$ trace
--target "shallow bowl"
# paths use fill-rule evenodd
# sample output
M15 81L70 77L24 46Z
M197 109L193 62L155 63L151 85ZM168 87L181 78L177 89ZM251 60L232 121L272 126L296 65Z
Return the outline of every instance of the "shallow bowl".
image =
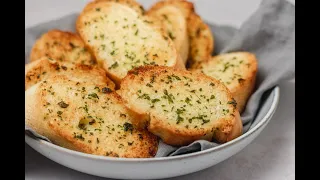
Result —
M202 170L212 166L236 154L253 141L261 132L265 128L272 117L277 107L280 93L279 87L275 87L266 98L256 118L258 123L254 123L248 131L239 137L231 141L213 148L198 152L176 156L168 157L144 158L117 158L100 156L82 153L67 149L53 144L43 140L37 140L25 135L25 142L38 152L48 158L60 164L72 169L89 174L103 177L121 179L157 179L173 177L188 174Z

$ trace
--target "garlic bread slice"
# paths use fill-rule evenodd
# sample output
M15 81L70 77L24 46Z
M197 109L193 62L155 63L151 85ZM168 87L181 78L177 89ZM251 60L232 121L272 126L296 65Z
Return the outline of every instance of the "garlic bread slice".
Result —
M53 60L55 59L49 58L44 57L36 61L31 62L25 66L25 90L36 84L47 79L51 76L61 74L68 76L68 77L78 81L87 81L92 82L98 84L104 85L113 90L115 89L115 84L108 78L104 69L97 67L90 66L81 64L75 64L64 62L60 62Z
M214 50L214 37L209 26L205 23L203 21L200 16L194 13L192 13L188 18L188 32L190 40L189 59L189 67L195 66L196 64L200 62L207 61L211 56Z
M132 9L119 3L101 1L99 4L99 9L95 8L86 11L82 11L78 18L76 27L78 32L86 44L92 51L99 62L107 72L110 78L118 85L123 77L125 77L128 71L135 67L151 64L155 64L185 69L182 60L170 38L163 33L161 33L144 20L145 19Z
M156 11L163 8L163 7L168 6L174 6L178 8L183 14L186 19L188 18L190 14L194 12L195 10L193 3L185 0L160 0L153 4L148 11L149 12Z
M219 81L212 78L201 73L195 73L184 70L179 70L163 66L145 66L133 69L128 74L121 82L121 86L118 92L125 102L128 108L141 115L141 119L137 119L132 123L141 128L146 127L149 131L158 136L167 144L175 146L187 145L194 141L202 139L210 141L215 140L222 143L232 140L242 134L242 124L239 113L236 107L236 103L228 89Z
M189 39L188 61L187 66L190 67L200 62L208 60L211 56L214 51L214 36L212 33L210 28L195 11L195 7L194 7L193 3L185 0L161 0L154 4L147 12L153 12L166 7L170 6L174 6L180 10L183 14L187 22L187 28Z
M152 16L156 17L160 20L159 21L163 22L164 29L167 34L174 43L176 48L178 51L185 65L186 63L188 58L189 46L189 39L187 27L187 23L186 18L185 18L183 13L176 7L172 5L167 5L152 11L147 11L146 14L148 16Z
M97 63L94 57L88 50L82 40L78 35L71 32L63 31L54 29L45 33L36 41L31 50L30 55L30 62L35 61L43 57L53 58L60 62L68 62L80 64L91 65L96 65Z
M157 137L145 130L139 130L134 127L131 122L133 119L138 118L135 114L124 106L120 96L113 92L107 87L95 84L91 82L81 82L70 80L66 75L58 75L50 77L46 80L35 85L25 91L25 100L26 124L38 133L50 139L53 143L62 147L81 152L104 156L132 158L145 158L154 157L157 151L158 143Z
M142 5L137 2L138 1L132 0L95 0L93 1L88 3L85 7L83 11L85 11L92 8L99 8L99 2L103 1L108 2L114 2L119 3L123 5L125 5L131 8L137 12L138 14L143 15L145 11Z
M237 103L237 107L240 113L245 109L245 105L253 91L255 85L257 69L258 67L256 56L254 54L247 52L234 52L230 53L222 54L212 57L209 61L203 62L193 69L192 71L201 72L209 76L217 79L224 83L231 92L233 96Z

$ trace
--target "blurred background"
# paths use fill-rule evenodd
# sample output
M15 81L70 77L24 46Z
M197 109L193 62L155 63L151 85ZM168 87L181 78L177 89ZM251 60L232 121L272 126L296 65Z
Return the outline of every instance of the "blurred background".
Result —
M260 5L261 0L189 0L195 3L195 7L197 12L205 21L217 24L230 25L237 27L239 27L244 20L250 16L256 9ZM82 7L91 0L26 0L25 7L26 12L25 17L25 28L32 26L41 22L47 21L51 19L55 19L64 15L70 14L74 12L79 12ZM147 10L156 0L136 0L143 4ZM295 0L287 0L292 3L295 4Z

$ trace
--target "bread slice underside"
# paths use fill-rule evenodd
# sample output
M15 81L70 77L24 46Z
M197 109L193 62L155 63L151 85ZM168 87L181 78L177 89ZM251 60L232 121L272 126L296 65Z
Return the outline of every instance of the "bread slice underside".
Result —
M36 61L30 63L25 66L25 90L36 84L47 79L52 76L62 74L80 82L83 81L87 81L106 86L113 90L115 89L115 84L108 78L104 69L97 67L90 66L81 64L74 64L66 62L59 62L51 58L44 57Z
M93 55L89 52L81 38L77 34L70 32L53 29L43 34L35 43L32 48L30 55L30 62L35 61L43 57L48 57L53 58L60 62L68 62L80 64L91 65L96 65L97 63Z
M120 96L113 92L107 87L88 82L78 82L70 79L66 76L62 75L58 75L48 78L45 82L41 82L28 89L25 93L26 124L38 133L50 139L55 144L73 150L91 154L116 157L137 158L146 158L155 156L157 150L158 142L157 137L145 130L139 130L133 127L131 121L139 117L124 106Z
M147 127L149 131L158 136L166 143L175 146L187 145L193 141L202 139L210 141L213 140L222 143L232 140L242 134L242 124L238 110L236 108L236 103L228 89L223 84L216 80L201 73L194 73L184 70L177 70L169 67L161 66L146 66L132 69L121 83L121 88L117 91L126 103L127 107L140 114L142 118L133 123L139 128Z
M241 114L245 108L246 104L252 93L254 89L256 80L256 76L258 65L256 57L254 54L247 52L233 52L231 53L221 54L213 57L208 61L201 63L197 67L193 68L193 71L201 72L211 77L215 78L219 80L225 84L232 94L237 103L237 107Z

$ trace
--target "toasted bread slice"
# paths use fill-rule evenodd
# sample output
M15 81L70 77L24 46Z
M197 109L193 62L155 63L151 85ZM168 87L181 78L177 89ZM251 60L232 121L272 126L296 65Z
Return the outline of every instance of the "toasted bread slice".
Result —
M174 146L187 145L193 141L202 139L210 141L215 140L222 143L232 140L242 134L242 124L238 110L236 108L236 103L233 99L231 94L225 86L217 80L214 79L201 73L195 73L184 70L177 70L169 67L161 66L146 66L136 68L130 71L126 77L122 80L120 89L118 91L119 95L124 99L128 108L140 114L141 118L132 123L139 128L147 127L149 131L158 136L166 143Z
M131 121L138 117L124 106L120 96L105 86L97 85L91 82L80 82L74 81L63 75L57 75L49 78L45 82L41 82L28 89L25 93L26 124L39 134L44 136L51 140L54 144L73 150L96 155L132 158L146 158L155 156L157 150L158 142L157 137L145 130L138 130L132 125Z
M49 57L61 62L68 62L89 65L93 65L97 64L97 63L94 57L88 50L85 46L81 38L77 35L73 33L54 29L49 31L41 36L35 43L32 48L30 55L30 62L35 61L43 57Z
M200 16L196 14L195 9L193 3L189 2L185 0L163 0L156 3L152 6L148 12L156 11L163 8L167 6L174 6L178 8L183 13L186 20L187 20L187 24L189 39L189 51L188 55L189 57L188 66L192 66L200 62L208 60L211 56L214 50L214 36L211 31L209 26L202 20Z
M168 36L172 39L175 44L175 46L179 53L185 65L186 63L188 58L189 46L189 39L187 27L187 22L185 17L181 10L180 10L176 7L172 5L167 5L157 9L157 10L145 12L147 16L154 16L158 18L162 23L163 21L164 29L167 33Z
M142 5L137 2L138 1L132 0L95 0L93 1L88 3L83 10L84 11L86 11L92 8L100 8L99 2L103 1L108 2L114 2L119 3L123 5L125 5L131 8L137 12L138 14L143 15L145 11Z
M101 68L80 64L74 64L65 62L61 63L54 60L50 58L51 59L44 57L36 61L30 63L25 66L25 90L36 84L47 79L53 75L62 74L66 75L71 78L80 82L85 81L92 82L98 84L104 85L112 90L116 89L115 88L115 84L106 76L106 72Z
M161 9L166 6L172 6L172 5L178 8L183 14L186 19L188 18L190 14L192 14L195 10L193 3L189 2L185 0L161 0L152 5L152 6L148 11L148 12L157 11L160 9Z
M155 64L185 69L181 58L176 50L173 42L165 34L160 32L145 22L145 19L129 7L116 3L101 1L99 4L100 10L92 9L82 12L79 16L77 22L77 30L84 41L94 54L97 59L102 65L112 80L117 84L119 84L121 79L126 76L128 71L135 67L150 64Z
M237 107L240 113L244 110L246 103L248 99L252 93L255 85L256 75L258 66L257 64L257 60L254 54L247 52L234 52L232 53L228 53L219 55L212 57L209 61L203 62L193 69L193 71L200 72L217 79L224 83L231 92L233 96L237 103Z
M211 31L209 26L205 23L203 21L200 16L194 13L192 13L188 18L188 32L190 40L189 59L189 65L187 66L194 66L198 63L203 61L207 61L211 56L214 50L214 37Z

